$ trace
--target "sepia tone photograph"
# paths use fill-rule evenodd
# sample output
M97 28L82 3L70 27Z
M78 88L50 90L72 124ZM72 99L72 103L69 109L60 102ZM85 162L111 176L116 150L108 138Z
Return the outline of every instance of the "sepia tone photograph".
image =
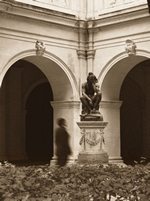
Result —
M122 200L127 201L150 201L150 63L150 0L0 0L0 201L116 201Z

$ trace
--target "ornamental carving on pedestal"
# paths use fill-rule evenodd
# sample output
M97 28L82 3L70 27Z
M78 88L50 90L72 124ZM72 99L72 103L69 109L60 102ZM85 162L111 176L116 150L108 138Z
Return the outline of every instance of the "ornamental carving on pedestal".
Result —
M99 149L101 152L102 148L102 144L105 144L104 138L103 133L104 135L103 129L95 130L97 131L91 130L81 129L81 134L82 136L79 143L81 146L83 143L83 150L86 151L86 144L90 145L91 146L97 146L99 143Z
M36 53L38 56L42 56L43 55L46 48L44 47L44 43L41 41L37 40L36 43L35 47L37 50L36 49Z
M127 41L126 39L126 44L125 49L128 55L130 56L131 55L135 55L136 51L136 45L132 40L128 39Z

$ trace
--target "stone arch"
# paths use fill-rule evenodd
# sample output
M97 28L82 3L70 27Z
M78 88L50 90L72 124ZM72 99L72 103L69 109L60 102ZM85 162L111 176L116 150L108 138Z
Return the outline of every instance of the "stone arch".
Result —
M129 55L125 52L123 52L119 54L114 57L105 65L98 78L103 95L103 99L106 100L114 100L118 101L119 99L119 97L121 86L125 77L130 70L137 64L141 62L150 58L150 52L143 50L137 49L136 54L131 56L127 56Z
M78 92L78 88L76 79L74 75L67 65L61 59L55 55L47 51L45 51L44 55L40 57L45 58L46 58L52 61L58 65L63 71L66 75L69 80L73 93L73 100L77 100L79 96ZM28 58L28 57L37 56L36 53L37 52L33 49L29 50L26 51L22 52L21 52L10 59L5 65L1 73L1 75L0 86L1 86L3 79L6 73L11 66L16 62L21 59Z
M103 116L105 121L109 123L105 131L106 135L105 134L106 148L107 152L108 152L110 164L111 162L115 162L117 163L122 162L121 151L121 144L120 137L121 139L120 130L120 108L122 104L122 101L120 101L120 93L121 87L126 76L131 69L139 63L150 58L150 52L143 50L137 49L135 55L130 56L125 52L123 52L119 54L114 57L105 65L100 74L98 78L101 88L102 93L101 112Z
M10 147L10 150L8 150L8 159L15 160L22 160L26 158L25 147L25 123L26 111L25 105L26 101L29 96L30 92L40 84L45 83L45 79L50 83L52 89L53 95L53 102L52 100L53 105L51 104L53 108L53 132L56 126L55 122L58 117L63 116L69 122L68 125L74 125L69 127L72 137L72 147L73 145L74 135L74 131L77 127L75 123L74 124L75 118L74 119L75 108L77 111L79 110L78 105L76 107L76 103L79 100L78 87L76 79L73 73L65 63L59 58L55 55L47 51L44 52L43 56L37 56L35 49L31 49L20 53L12 57L8 62L4 64L3 68L1 70L0 85L5 86L7 79L5 79L5 74L7 77L7 72L12 69L12 70L16 70L21 75L23 68L18 68L21 67L27 67L21 65L16 68L13 68L17 62L27 61L34 65L40 71L45 75L44 79L38 79L41 77L33 77L36 79L32 79L33 71L32 72L31 78L24 89L22 93L24 97L20 96L18 101L21 107L15 106L21 110L17 113L16 111L16 119L18 118L20 122L20 127L16 127L14 122L11 122L14 120L13 116L9 115L9 120L10 124L9 128L7 125L7 131L11 136L8 138L11 144L11 138L17 137L19 142L17 146L15 141L13 141L11 146L9 146L9 142L4 145ZM14 74L10 75L12 83L14 81L15 71L13 71ZM6 133L5 128L5 124L3 124L3 134L5 137ZM4 108L4 121L7 114L6 112L5 107ZM13 111L14 107L10 104L12 110L12 114L14 115ZM8 106L8 104L4 101L4 106L5 106ZM14 132L14 128L18 128L17 132ZM10 129L12 123L13 125L13 129ZM9 90L11 92L11 96L13 90ZM20 83L15 85L20 86ZM4 90L9 91L5 88L4 86ZM55 104L58 105L55 109ZM9 130L13 131L10 134ZM9 100L13 99L6 99L11 103ZM21 76L20 77L19 81L21 81ZM2 94L5 96L5 93ZM8 108L7 111L10 111ZM22 133L22 135L19 134Z

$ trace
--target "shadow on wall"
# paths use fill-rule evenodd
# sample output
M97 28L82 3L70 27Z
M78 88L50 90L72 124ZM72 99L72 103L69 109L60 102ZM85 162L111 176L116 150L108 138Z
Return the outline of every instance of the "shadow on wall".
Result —
M25 127L26 131L26 152L30 160L39 161L45 160L49 161L52 158L53 154L53 109L50 103L53 99L53 96L51 86L47 83L42 83L33 89L28 98L26 104L26 111L27 109L26 118L26 123Z

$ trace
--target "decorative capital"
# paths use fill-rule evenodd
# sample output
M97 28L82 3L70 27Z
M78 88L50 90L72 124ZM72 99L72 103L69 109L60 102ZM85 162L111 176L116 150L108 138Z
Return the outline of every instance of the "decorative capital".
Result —
M132 40L128 39L127 38L126 43L125 49L128 55L128 56L133 55L135 55L136 51L136 45Z
M86 59L87 54L86 50L77 50L78 59Z
M37 50L36 49L36 53L38 56L42 56L43 55L46 48L45 46L44 48L44 43L41 41L37 40L36 43L35 47Z
M93 32L93 28L94 28L96 24L95 20L88 20L87 24L88 30L89 28L91 32L91 29Z
M96 51L97 50L88 50L87 53L87 59L94 59Z
M80 29L86 29L87 27L87 22L83 20L78 20L76 24L76 25L79 29L79 31L82 31Z

